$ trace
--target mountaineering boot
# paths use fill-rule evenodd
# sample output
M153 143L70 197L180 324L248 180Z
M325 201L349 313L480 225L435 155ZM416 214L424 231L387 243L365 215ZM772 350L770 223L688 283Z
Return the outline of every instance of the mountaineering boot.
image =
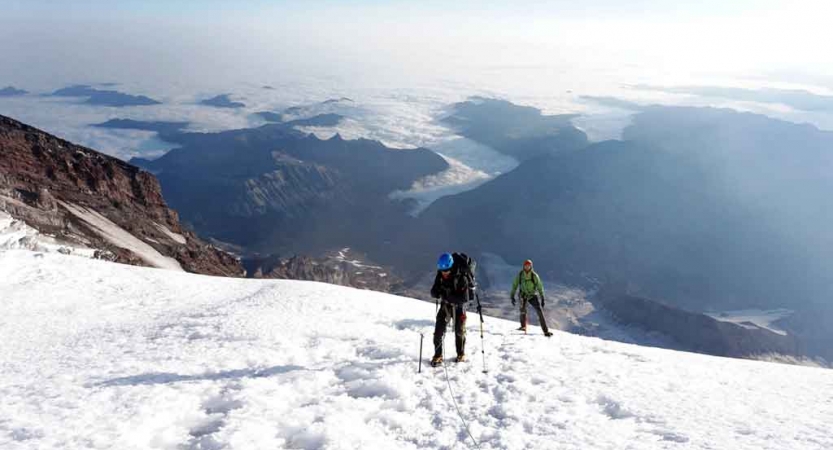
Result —
M431 363L430 363L432 367L436 367L442 364L443 360L442 356L435 356L431 359Z
M522 331L526 332L526 327L524 326L522 326L517 329L518 331Z
M547 331L543 334L547 337L550 337L554 334L551 332Z
M460 363L461 362L466 362L467 359L466 358L465 354L461 354L457 356L456 362Z

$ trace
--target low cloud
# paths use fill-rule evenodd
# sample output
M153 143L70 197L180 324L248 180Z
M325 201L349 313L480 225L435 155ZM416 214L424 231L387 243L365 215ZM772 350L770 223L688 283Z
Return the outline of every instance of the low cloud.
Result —
M707 97L712 97L730 99L747 102L782 104L798 110L807 111L833 111L833 96L817 94L803 89L790 89L770 88L750 89L734 87L714 86L681 86L669 87L639 84L632 87L638 90L659 91L678 94L686 94Z

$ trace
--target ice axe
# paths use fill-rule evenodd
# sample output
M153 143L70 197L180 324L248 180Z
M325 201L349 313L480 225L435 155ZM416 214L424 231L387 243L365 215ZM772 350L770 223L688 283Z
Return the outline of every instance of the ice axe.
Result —
M419 354L418 373L421 373L421 366L423 354L423 344L424 334L420 332L420 341Z
M479 296L476 292L476 297L478 305L478 311L480 319L480 328L481 346L481 350L483 362L483 372L484 374L488 373L485 357L484 333L483 330L484 321L482 311L482 306L480 302Z

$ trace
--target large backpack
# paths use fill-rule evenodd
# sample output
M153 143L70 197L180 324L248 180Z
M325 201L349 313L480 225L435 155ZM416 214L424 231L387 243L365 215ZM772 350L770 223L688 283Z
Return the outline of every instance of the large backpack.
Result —
M452 256L454 263L452 267L452 273L454 286L454 290L458 292L465 290L467 291L467 301L474 299L476 286L475 275L476 264L475 260L464 253L453 253Z

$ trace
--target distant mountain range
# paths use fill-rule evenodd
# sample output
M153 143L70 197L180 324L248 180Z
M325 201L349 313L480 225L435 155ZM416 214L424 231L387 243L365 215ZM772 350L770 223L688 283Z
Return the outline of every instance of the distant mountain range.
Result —
M475 97L467 101L451 105L451 113L441 121L452 127L461 135L491 147L518 160L524 160L556 152L563 152L580 149L588 145L587 135L572 125L570 121L578 115L572 114L551 116L542 114L538 108L516 105L504 100Z
M255 113L255 115L268 122L278 123L283 121L283 117L282 114L268 111L263 111Z
M20 96L28 94L28 92L24 90L16 88L12 86L7 86L7 87L0 89L0 97L7 97Z
M284 254L295 252L309 254L345 247L363 249L377 246L390 228L397 228L410 219L408 202L392 201L387 197L392 191L409 188L416 179L445 170L448 166L444 159L428 149L400 150L390 149L378 142L363 139L348 141L338 136L325 140L296 131L290 123L267 124L259 128L213 133L183 133L163 137L182 146L155 160L135 159L131 161L158 175L166 197L188 223L205 235L242 246L251 252Z
M424 258L444 248L462 248L499 254L511 262L533 257L553 279L580 280L584 275L607 280L625 279L642 287L646 294L666 298L695 310L756 305L773 307L812 302L830 293L829 273L833 243L824 231L831 223L831 209L823 207L833 182L826 169L833 167L833 133L755 115L707 108L648 107L624 132L625 140L593 144L584 149L550 154L530 159L514 170L471 191L438 200L423 213L414 227L395 240L425 250Z
M159 133L160 135L177 133L188 127L189 122L154 121L140 121L128 119L112 119L105 122L91 125L95 127L115 129L130 129L148 131L153 131Z
M181 146L155 161L133 160L158 175L168 201L201 233L257 253L312 254L349 246L397 270L404 279L418 279L438 253L450 249L495 253L510 262L533 257L549 279L588 284L623 280L641 287L643 293L698 311L751 307L788 307L794 304L811 304L831 291L824 274L831 268L824 255L833 252L833 241L822 238L833 214L824 205L832 183L825 168L832 165L833 134L811 127L728 110L647 106L635 115L622 140L588 144L586 136L570 124L571 115L545 116L539 110L499 100L477 98L453 105L445 120L466 136L524 160L518 168L467 192L439 199L416 218L407 215L409 202L389 199L390 192L408 189L415 180L447 170L449 164L428 149L394 150L369 140L319 139L292 129L297 122L273 123L259 128L213 133L172 133L162 137ZM338 115L309 118L306 123L334 123Z
M409 189L415 181L448 170L449 164L430 149L396 150L370 140L321 139L295 130L295 125L330 126L343 119L336 113L217 133L188 133L176 122L146 122L115 119L99 126L147 129L180 146L156 160L135 159L130 162L157 175L167 202L201 235L239 247L242 254L253 255L252 269L264 276L312 276L352 283L338 263L315 267L339 249L351 247L408 287L431 272L437 253L460 249L477 257L488 252L512 263L532 258L543 278L593 288L618 282L630 285L629 304L645 306L640 298L661 298L671 306L698 312L754 307L795 309L798 314L783 325L802 340L799 344L764 334L774 347L805 346L817 355L831 337L817 312L833 310L825 301L833 295L833 239L828 238L833 215L827 197L833 190L833 132L725 109L641 106L621 139L590 144L585 134L571 124L572 115L551 116L501 100L476 98L450 106L450 115L442 120L463 135L521 160L520 166L470 191L438 199L417 217L410 216L412 202L390 199L391 192ZM735 345L737 328L713 325L732 336L728 345ZM317 256L325 259L291 259L295 254ZM714 324L697 316L706 330Z
M63 97L87 97L85 103L93 105L117 107L156 105L161 104L161 102L142 95L132 95L112 90L99 90L87 85L75 85L54 91L50 96Z
M222 94L211 98L200 101L200 104L208 106L223 108L242 108L246 106L243 102L235 102L231 100L229 94Z

